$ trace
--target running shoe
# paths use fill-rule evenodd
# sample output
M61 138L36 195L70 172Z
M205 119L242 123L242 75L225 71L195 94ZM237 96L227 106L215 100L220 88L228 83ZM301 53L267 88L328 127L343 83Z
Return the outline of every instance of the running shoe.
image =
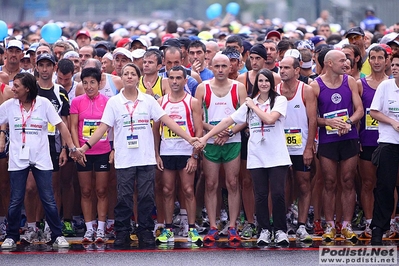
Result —
M353 232L352 228L350 223L349 223L345 226L347 227L342 228L341 232L343 237L345 237L346 240L353 241L351 242L357 241L358 238L356 233Z
M304 225L300 225L296 232L296 237L299 241L304 242L312 242L312 238L308 233Z
M14 240L10 238L6 238L4 242L2 243L1 248L4 249L11 249L16 248L17 245L16 244Z
M196 230L199 232L197 233L201 233L205 234L207 230L207 228L199 225L196 223L195 222Z
M95 242L96 243L102 243L106 241L106 238L104 230L100 229L97 229L96 233Z
M160 223L156 223L154 227L154 237L156 237L160 236L165 227L165 225Z
M71 222L69 221L64 221L63 223L62 232L64 236L68 236L72 237L77 235L76 234L75 230L74 230Z
M323 229L321 220L317 219L319 220L315 220L314 223L314 235L318 236L322 236L324 234L324 230Z
M223 221L227 221L228 219L228 214L226 210L224 209L222 209L220 215L220 220Z
M187 237L188 235L188 231L189 227L188 223L187 216L181 216L181 220L180 229L178 233L179 236Z
M198 231L194 228L190 228L188 232L188 236L187 240L190 242L199 242L197 241L203 242L203 241L202 237L198 234Z
M114 228L114 224L111 225L106 227L105 232L105 234L106 238L111 239L115 239L116 236Z
M365 230L361 233L360 237L362 238L371 239L372 235L372 231L370 227L370 223L369 225L367 222Z
M211 227L207 235L204 236L204 242L216 242L214 241L219 240L219 236L217 228L213 227Z
M163 243L174 242L174 235L173 231L169 228L165 228L162 232L156 239L157 242Z
M241 235L242 238L248 240L252 238L253 237L255 225L254 224L246 223L245 224L242 230Z
M4 240L6 235L7 223L7 219L4 219L0 224L0 241Z
M41 235L41 241L45 242L46 243L52 242L52 240L51 233L52 233L49 227L46 228L42 231L40 235Z
M394 239L399 237L398 227L396 222L391 222L390 225L390 229L387 231L386 236L390 239Z
M242 240L241 239L236 230L234 227L230 227L228 230L228 235L227 233L228 239L228 241L238 242Z
M340 222L335 222L336 235L341 235L342 225L342 223Z
M271 243L271 234L269 230L267 229L262 229L261 233L260 234L260 235L257 240L257 244L260 246L267 245Z
M53 247L62 248L69 248L69 244L67 240L66 240L64 236L61 236L57 237L53 244Z
M333 241L336 235L336 229L332 227L333 226L329 223L327 223L326 227L325 232L322 236L322 240L328 242Z
M28 230L25 231L24 236L23 234L20 238L21 243L24 244L31 244L37 242L39 242L39 236L37 228L35 228L29 227Z
M275 241L276 245L284 246L288 246L289 244L289 240L287 234L281 230L277 230L277 232L275 234Z
M86 228L85 223L83 218L79 218L79 220L73 220L72 222L73 228L75 232L75 233L80 234L82 234L85 230Z
M219 225L225 224L223 228L219 233L220 236L226 236L228 235L229 225L229 221L223 222L221 221Z
M82 244L83 243L93 242L94 238L94 230L90 229L91 230L87 230L84 235L82 240Z

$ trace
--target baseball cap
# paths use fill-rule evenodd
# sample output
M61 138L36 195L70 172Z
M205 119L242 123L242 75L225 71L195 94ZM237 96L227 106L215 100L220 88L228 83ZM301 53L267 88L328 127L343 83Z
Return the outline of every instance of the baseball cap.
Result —
M359 35L364 36L365 34L363 30L364 29L362 29L358 26L356 27L354 27L350 29L346 32L345 37L346 37L351 34Z
M254 44L250 50L250 54L256 54L260 56L265 60L267 60L267 53L265 47L261 44L255 44L255 46Z
M113 55L114 60L115 58L118 54L120 54L126 56L126 57L132 61L133 61L133 58L131 52L124 48L118 48L114 50Z
M7 49L14 47L21 49L19 50L24 50L23 47L23 45L21 41L17 40L10 40L7 44Z
M91 37L89 31L85 30L81 30L76 33L76 36L75 41L80 35L84 35L90 38L91 40Z
M49 60L51 62L55 65L56 63L55 57L52 55L48 53L43 53L38 56L36 60L36 64L43 60Z
M399 33L393 32L388 34L387 34L382 37L379 43L382 44L388 44L390 42L394 41L399 35Z
M296 58L301 61L302 59L300 52L296 49L289 49L285 52L284 57L284 58L288 57L292 57Z
M131 52L133 59L138 59L143 57L146 51L147 50L141 49L137 49Z
M64 54L63 59L75 58L79 58L79 54L77 52L73 51L69 51Z
M129 39L131 38L124 38L120 39L116 44L116 47L123 47L132 40Z
M111 49L111 43L110 43L106 41L100 41L96 43L94 47L95 48L100 48L104 47L106 51L107 50L110 51Z
M386 44L380 43L382 44L377 44L380 46L385 49L388 55L391 55L392 54L392 50L390 46Z
M27 51L23 53L25 54L24 55L22 59L27 59L25 58L30 59L30 55Z
M143 46L148 47L148 43L147 42L144 38L140 37L138 38L134 40L133 39L132 45L134 42L138 42L137 41L141 43Z
M276 37L281 40L281 36L280 32L279 32L275 30L273 30L269 31L266 35L265 40L270 39L272 37Z
M185 37L182 37L178 38L178 39L180 43L182 47L183 45L187 50L189 46L191 42L191 40L189 38Z
M37 48L38 47L40 43L38 42L34 43L32 43L29 48L28 47L27 53L35 53Z
M179 48L181 48L181 44L179 40L174 38L170 38L172 39L167 39L159 49L160 50L162 50L166 48L171 46Z
M319 43L326 40L325 39L325 38L321 36L315 36L311 38L310 39L310 40L313 44L315 46Z

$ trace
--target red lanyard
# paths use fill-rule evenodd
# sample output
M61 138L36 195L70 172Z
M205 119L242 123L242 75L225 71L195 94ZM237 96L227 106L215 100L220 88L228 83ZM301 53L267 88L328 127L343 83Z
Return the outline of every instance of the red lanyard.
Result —
M262 140L264 137L264 123L261 119L261 128ZM268 112L267 111L269 107L269 104L266 104L266 108L265 108L264 112ZM259 104L256 104L257 108L258 106L260 110Z
M26 119L25 118L24 114L23 107L22 103L20 103L20 107L22 123L22 147L24 148L26 141L26 132L25 128L26 128L27 121L31 116L35 103L35 99L32 103L30 110L28 112Z
M137 99L134 103L133 108L132 106L132 110L131 111L128 104L125 105L128 112L130 116L131 128L131 133L133 136L133 129L134 131L133 122L133 114L139 102Z

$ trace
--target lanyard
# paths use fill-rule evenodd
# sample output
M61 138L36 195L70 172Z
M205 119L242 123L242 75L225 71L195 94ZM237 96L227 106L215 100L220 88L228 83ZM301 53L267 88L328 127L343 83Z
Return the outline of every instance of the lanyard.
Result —
M25 118L24 114L23 107L22 103L20 103L20 108L22 120L22 148L24 148L26 141L26 133L25 129L26 127L27 121L31 116L35 104L35 100L34 100L30 109L28 112L26 119Z
M131 133L133 136L133 129L134 131L133 122L133 114L139 102L137 99L134 103L134 104L131 110L130 109L128 104L125 105L128 112L130 116L130 120L131 124L130 123L131 129Z
M262 139L264 139L264 123L261 119L261 129ZM269 107L269 104L266 104L266 108L265 108L264 112L268 112L267 111ZM259 104L256 104L257 108L258 106L260 110Z

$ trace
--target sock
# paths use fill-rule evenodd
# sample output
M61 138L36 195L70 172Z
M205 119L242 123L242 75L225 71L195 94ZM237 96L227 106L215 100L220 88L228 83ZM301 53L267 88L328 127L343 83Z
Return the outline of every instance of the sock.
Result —
M85 225L86 225L86 229L87 231L92 230L93 230L93 225L91 220L90 222L86 222Z
M350 221L343 221L342 224L342 228L346 228L349 223L350 225Z
M335 222L333 221L326 221L326 223L329 223L334 229L335 227Z
M305 223L302 223L298 222L298 229L301 225L305 226Z
M107 222L107 228L112 227L110 226L114 225L115 221L114 219L108 219Z
M394 218L390 220L390 224L394 224L395 222L395 218Z
M366 219L367 224L370 225L372 220L373 219Z
M104 232L105 228L105 221L98 221L98 225L97 230L103 230Z
M32 228L36 230L37 229L36 224L36 222L32 222L34 223L28 223L28 228Z
M0 216L0 222L1 222L5 221L6 217L4 216Z
M186 215L187 217L187 210L185 209L180 209L180 214L182 215Z
M44 230L46 230L44 231L49 230L49 226L46 220L45 223Z

